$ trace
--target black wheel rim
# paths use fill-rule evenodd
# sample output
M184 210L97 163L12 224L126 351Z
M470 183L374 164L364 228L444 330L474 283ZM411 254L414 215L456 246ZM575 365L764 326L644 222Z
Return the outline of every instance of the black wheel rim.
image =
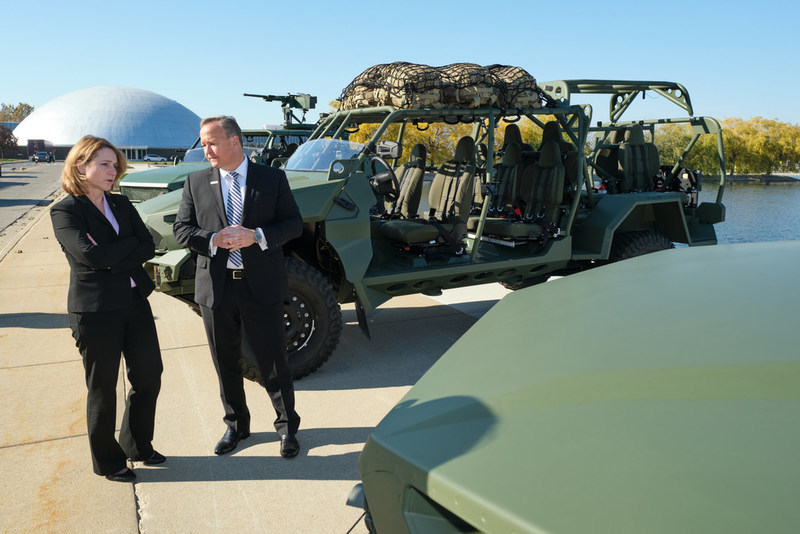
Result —
M314 311L311 305L299 295L293 294L289 300L285 302L284 311L284 318L286 330L287 348L287 354L301 350L308 344L313 336L315 328L315 316Z

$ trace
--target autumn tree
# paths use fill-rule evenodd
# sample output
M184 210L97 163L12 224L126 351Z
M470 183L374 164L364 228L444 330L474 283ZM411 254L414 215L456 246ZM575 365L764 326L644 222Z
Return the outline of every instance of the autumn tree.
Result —
M742 120L738 118L733 118L729 119L725 119L722 123L723 144L726 158L727 172L732 175L740 168L740 162L746 158L745 153L746 149L743 142L742 138L736 134L737 129Z
M21 122L34 111L34 107L28 104L20 102L18 105L5 104L5 103L0 104L0 121L5 122Z
M13 134L10 129L0 124L0 159L5 157L4 150L16 150L17 144L17 139Z
M747 120L732 118L721 121L727 174L770 174L776 172L798 172L800 168L800 127L780 121L757 117ZM656 131L656 142L662 162L671 162L676 160L693 134L688 125L667 124L659 126ZM712 135L703 135L700 139L684 163L687 167L701 170L705 174L718 174L719 166L716 137Z
M784 122L756 117L746 121L736 118L723 121L726 156L733 159L734 170L730 173L743 174L769 174L773 172L797 172L800 168L800 127Z
M677 161L690 140L692 135L690 126L686 124L674 123L669 124L658 125L655 130L655 134L654 141L658 148L659 152L659 159L662 161L672 162Z

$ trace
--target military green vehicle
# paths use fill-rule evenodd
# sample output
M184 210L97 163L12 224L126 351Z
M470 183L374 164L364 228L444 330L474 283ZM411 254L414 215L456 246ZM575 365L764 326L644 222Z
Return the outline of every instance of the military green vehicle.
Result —
M799 434L796 418L800 405L800 352L796 347L797 300L795 267L800 259L800 240L673 249L625 261L508 294L487 312L427 371L372 432L358 460L362 483L352 494L348 503L365 508L368 531L381 534L436 533L532 534L705 533L795 532L800 522L797 494L800 489Z
M305 113L316 106L316 97L305 94L292 94L284 96L245 94L244 96L259 97L269 102L281 101L285 121L278 127L250 130L243 130L244 151L246 156L254 162L269 165L280 163L290 156L299 145L306 141L315 128L314 124L305 123ZM182 188L186 178L191 173L211 166L206 159L198 136L192 146L183 154L177 157L174 166L164 166L134 173L123 177L119 185L120 192L136 203ZM303 114L299 119L294 113L293 109L301 109Z
M468 72L484 72L480 82L469 76L461 86L432 75L416 88L405 80L387 86L366 71L343 92L342 109L323 118L310 137L283 166L305 221L303 236L285 246L291 296L286 303L286 331L290 364L297 379L317 369L333 353L342 331L340 304L353 303L362 330L369 336L366 314L395 296L418 293L435 296L445 289L497 282L513 289L607 263L684 243L691 246L717 243L713 225L723 220L722 183L716 202L698 203L696 189L683 174L696 174L676 162L659 162L654 146L643 139L648 123L620 121L619 114L604 126L610 131L625 128L634 133L617 145L619 176L605 195L596 194L590 167L598 165L586 148L592 113L591 106L572 101L582 82L551 82L540 85L521 69L501 66L482 67L466 64ZM178 247L171 230L182 193L175 191L139 204L139 211L155 237L158 256L147 264L159 290L192 303L194 260L188 250ZM429 174L425 145L409 146L410 131L428 129L431 124L468 124L472 132L459 140L448 158ZM696 134L710 133L719 139L720 174L725 176L720 126L714 119L689 117ZM542 142L536 147L524 142L516 122L524 117L537 129ZM592 81L592 88L606 88L614 102L632 82ZM662 90L662 82L635 82L636 91ZM372 132L364 145L347 139L361 129ZM244 361L244 376L261 381L254 364ZM682 90L680 100L690 110L688 93ZM503 144L496 142L503 127ZM396 165L404 154L405 164Z

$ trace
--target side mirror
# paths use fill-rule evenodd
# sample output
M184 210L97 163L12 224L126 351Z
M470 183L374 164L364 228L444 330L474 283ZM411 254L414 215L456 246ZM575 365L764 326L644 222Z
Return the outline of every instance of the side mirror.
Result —
M398 142L392 141L381 141L376 148L376 154L381 157L385 159L399 159L402 155L402 146Z

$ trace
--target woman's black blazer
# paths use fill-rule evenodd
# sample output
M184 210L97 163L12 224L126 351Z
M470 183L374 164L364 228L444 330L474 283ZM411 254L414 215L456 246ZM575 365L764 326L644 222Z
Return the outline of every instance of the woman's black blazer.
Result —
M66 255L70 268L70 280L68 296L68 311L80 313L117 310L128 306L132 303L131 279L133 279L140 294L145 298L154 290L154 284L143 268L143 263L155 256L154 241L133 205L126 197L116 194L106 194L106 198L119 226L119 235L102 212L85 196L69 195L51 208L50 214L56 238ZM97 244L92 243L87 234L91 236Z

